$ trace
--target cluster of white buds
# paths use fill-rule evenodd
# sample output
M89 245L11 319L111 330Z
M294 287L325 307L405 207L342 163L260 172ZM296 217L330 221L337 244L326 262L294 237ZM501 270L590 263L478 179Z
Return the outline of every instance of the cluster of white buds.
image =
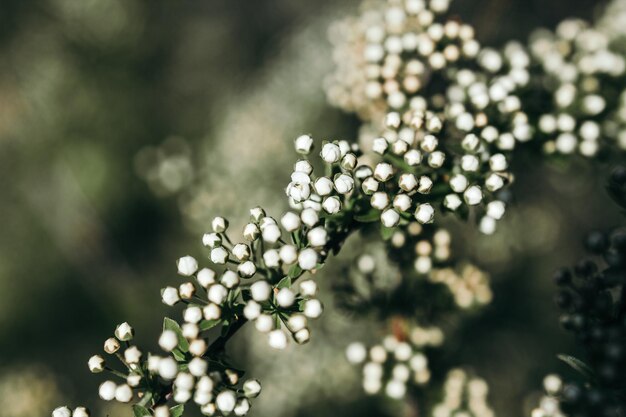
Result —
M401 109L411 104L411 98L423 90L430 81L437 82L445 73L449 65L460 65L469 60L475 60L481 47L474 37L474 28L454 20L446 20L443 16L448 10L450 0L390 0L369 6L357 19L347 19L338 23L331 31L331 40L335 45L336 73L327 81L327 94L331 103L348 111L355 111L365 120L377 120L388 108Z
M445 264L451 258L451 234L445 229L429 225L422 225L415 221L411 221L406 228L396 230L389 240L393 248L401 248L407 246L413 247L415 253L414 268L419 275L428 275L433 269Z
M540 399L538 407L532 410L531 417L565 417L565 414L561 410L559 401L557 397L561 394L563 386L563 380L557 375L551 374L544 377L543 384L546 394Z
M431 375L428 365L428 359L425 353L426 349L440 346L443 342L443 334L439 328L433 327L427 328L416 326L407 332L403 324L396 324L394 333L385 337L381 344L374 345L368 350L362 343L356 342L349 345L346 350L346 355L349 362L356 365L362 365L363 379L363 388L366 393L372 395L377 394L382 391L389 397L395 399L405 398L408 386L421 386L429 382Z
M430 282L439 283L446 285L458 306L462 309L489 304L493 297L492 291L489 284L489 275L472 264L467 264L459 267L458 271L452 268L435 269L429 276Z
M483 125L477 128L475 120L480 116L465 111L461 103L456 103L457 107L455 111L459 118L451 126L450 117L428 111L424 100L419 110L409 110L403 113L392 112L387 114L381 136L373 140L372 149L386 160L378 165L392 167L393 176L383 182L375 177L364 181L364 192L378 196L377 200L400 212L407 211L413 213L416 220L423 224L433 222L436 208L441 203L447 211L462 212L472 207L479 209L483 216L480 222L480 230L487 235L495 232L496 222L504 216L505 204L497 198L497 193L512 181L512 176L508 171L509 165L507 153L515 144L515 137L509 133L501 133L496 127ZM511 137L510 149L504 150L498 147L506 142L497 138ZM466 120L468 125L460 125L458 120Z
M432 417L495 417L494 413L487 403L488 387L487 383L482 379L468 376L466 372L460 369L454 369L448 373L447 379L444 385L444 396L441 402L433 407Z
M603 146L615 146L626 151L626 137L623 133L623 128L626 124L626 113L623 99L615 96L615 87L621 82L626 71L626 60L623 54L623 47L613 41L612 25L602 26L602 19L596 27L581 20L569 19L560 23L554 33L544 30L537 31L531 38L530 48L533 58L542 69L541 75L544 79L541 84L552 100L553 110L542 115L538 120L538 130L544 136L546 152L551 153L569 154L578 153L588 157L594 157ZM626 91L625 84L621 90Z
M72 410L66 406L61 406L54 409L52 413L52 417L88 417L91 415L88 409L84 407L77 407Z

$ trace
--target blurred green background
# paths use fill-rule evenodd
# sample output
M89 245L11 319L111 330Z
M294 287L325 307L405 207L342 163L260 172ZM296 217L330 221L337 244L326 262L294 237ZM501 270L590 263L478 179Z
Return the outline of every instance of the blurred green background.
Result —
M199 237L214 215L230 215L241 225L248 208L262 203L277 214L284 205L281 190L290 171L292 138L305 131L319 138L357 138L358 120L326 105L323 89L324 77L332 71L332 54L327 37L328 26L335 20L357 11L359 1L235 0L1 0L0 5L0 190L0 414L4 417L44 416L59 403L84 404L95 410L94 415L129 416L131 411L102 403L95 397L101 378L89 374L85 363L120 322L130 320L144 346L154 346L163 314L176 315L160 303L159 289L176 279L174 259L185 254L200 255ZM579 240L590 229L613 225L619 218L601 189L604 168L575 161L569 165L545 164L530 156L516 161L515 206L495 237L480 237L469 227L458 225L457 251L469 254L492 274L496 300L485 311L470 318L451 346L452 362L469 363L492 384L491 399L499 415L520 416L527 412L544 373L561 368L554 353L573 350L569 337L558 329L556 309L552 305L551 269L576 259L582 252ZM254 404L252 416L403 415L398 405L360 394L358 375L343 360L343 347L353 339L381 336L376 323L347 316L332 309L332 294L324 294L329 313L317 326L312 343L287 354L269 351L253 334L241 334L235 353L245 369L263 381L265 393ZM481 42L496 46L509 39L524 40L532 28L554 25L565 16L592 17L597 2L586 0L466 0L453 3L453 11L475 25ZM350 262L349 246L341 261Z

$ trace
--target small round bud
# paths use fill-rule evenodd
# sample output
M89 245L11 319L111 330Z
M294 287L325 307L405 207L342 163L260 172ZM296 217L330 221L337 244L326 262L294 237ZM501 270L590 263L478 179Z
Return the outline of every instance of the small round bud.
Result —
M116 388L117 388L116 384L112 381L104 381L99 387L99 394L100 398L106 401L111 401L115 398Z
M178 344L178 337L176 333L171 330L164 330L159 338L158 344L165 352L170 352L176 348Z
M198 264L195 258L189 256L185 256L180 258L177 262L178 274L185 276L190 276L194 274L198 268Z
M113 338L108 338L104 343L104 351L109 354L113 354L119 350L120 346L120 345L117 339Z
M301 135L295 139L295 148L297 152L304 155L308 155L312 149L313 145L313 139L311 136L307 135Z
M126 322L124 322L116 327L115 333L114 333L117 339L121 341L127 341L132 340L132 339L134 335L134 329Z
M95 373L99 373L103 371L105 366L105 360L99 355L94 355L88 360L88 365L90 372Z

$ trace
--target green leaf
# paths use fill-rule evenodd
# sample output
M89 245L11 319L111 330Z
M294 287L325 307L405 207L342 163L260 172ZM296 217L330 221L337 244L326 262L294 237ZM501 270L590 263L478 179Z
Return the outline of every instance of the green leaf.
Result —
M199 327L201 331L205 331L215 327L219 324L220 324L221 320L219 319L215 319L213 320L202 320L199 325Z
M396 228L389 228L381 225L381 235L383 239L384 240L390 240L393 234L396 230Z
M171 408L170 409L170 417L180 417L183 415L184 409L184 405L182 404L180 404Z
M182 330L179 324L175 321L169 318L165 317L163 324L163 330L172 330L177 334L179 343L178 344L178 348L183 352L188 352L189 348L189 344L183 335Z
M594 373L592 369L586 364L580 360L572 356L562 354L557 355L558 359L559 359L584 376L589 380L595 379Z
M290 276L286 276L277 284L277 288L281 289L283 288L287 288L291 287L292 283L292 280Z
M133 407L134 417L141 417L152 416L152 415L148 409L143 406L139 405L134 405Z
M302 274L303 270L296 264L291 267L288 273L288 277L293 279L298 277Z
M379 210L375 210L373 209L366 213L354 216L354 219L359 222L364 223L370 223L378 221L380 218L380 212Z

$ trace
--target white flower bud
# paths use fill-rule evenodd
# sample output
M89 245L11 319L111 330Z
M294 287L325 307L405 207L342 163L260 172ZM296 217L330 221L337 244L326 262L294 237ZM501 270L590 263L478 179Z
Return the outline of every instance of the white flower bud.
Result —
M208 347L207 342L203 339L196 339L192 341L191 341L189 345L189 351L193 356L197 356L198 357L203 355L206 351Z
M283 215L281 219L281 223L284 229L289 232L293 232L300 228L300 222L301 224L300 217L296 213L288 212Z
M365 347L362 343L354 342L349 345L346 349L346 356L348 361L352 364L359 364L365 361L367 356L367 352Z
M218 246L218 247L213 248L210 253L210 258L213 263L218 264L224 264L227 262L229 255L228 251L223 247L222 246Z
M235 287L239 284L239 279L238 275L234 272L230 270L226 270L223 275L220 281L221 284L228 289L231 289Z
M58 407L54 409L52 413L52 417L72 417L72 414L69 408L65 406L61 406L63 407Z
M202 308L203 315L204 319L209 320L216 320L220 318L221 316L221 308L217 304L211 303L206 306Z
M273 243L277 242L280 238L281 237L281 233L280 229L277 225L273 224L266 226L262 231L262 234L263 240L269 243Z
M249 301L248 301L243 311L244 316L249 320L252 321L257 319L261 313L262 309L261 305L256 302L257 301L251 300Z
M320 155L325 162L330 163L335 163L339 161L341 157L341 151L338 145L331 143L327 143L323 145Z
M381 215L381 221L384 226L389 228L394 227L399 223L400 217L400 216L395 210L391 209L386 209Z
M244 227L243 234L244 238L249 241L255 241L258 237L260 235L260 231L257 225L253 223L249 223Z
M284 307L284 308L289 307L293 304L295 300L295 296L294 294L290 289L286 288L281 288L276 295L276 299L279 306Z
M480 187L476 185L472 186L470 186L464 193L464 198L467 204L470 205L475 205L479 204L482 200L483 196L482 191Z
M127 341L132 340L132 339L134 335L134 331L132 327L126 322L124 322L116 327L115 334L116 338L121 341Z
M179 286L179 291L178 289L179 294L182 299L188 299L192 298L195 293L195 286L190 282L185 282Z
M210 416L212 416L216 414L217 410L217 408L215 404L210 402L209 403L201 407L201 411L203 415Z
M247 260L250 256L250 249L248 245L241 243L237 243L239 244L234 245L231 251L235 258L240 262Z
M307 208L302 211L300 215L303 223L308 226L311 227L315 226L319 221L319 217L316 211L310 208Z
M224 390L217 395L216 400L216 406L222 413L227 415L233 411L236 405L236 395L233 391L229 390Z
M327 230L320 226L311 230L307 233L307 237L310 245L314 247L321 247L326 244L328 239L328 235Z
M468 181L467 179L464 175L460 174L455 174L457 175L454 175L450 178L449 183L451 188L454 192L459 193L464 192L468 185Z
M183 323L181 327L183 336L187 339L194 339L198 337L200 330L197 324L193 323Z
M308 160L304 159L300 159L295 163L294 168L294 172L299 172L304 174L308 176L309 175L313 172L313 168L311 164ZM307 185L310 181L310 178L308 182L307 180Z
M207 377L206 375L199 378L195 386L196 390L196 391L207 392L205 393L210 393L213 391L215 384L213 380L208 376Z
M120 346L119 341L114 338L108 338L104 343L104 351L109 354L113 354L119 350Z
M508 166L508 164L506 158L503 154L495 154L490 157L489 162L491 170L496 171L501 171L505 170Z
M476 156L472 155L464 155L461 160L461 168L465 171L470 172L474 172L478 170L480 162L478 158Z
M394 197L393 203L393 207L400 211L406 211L411 207L412 201L410 197L406 194L399 194Z
M314 186L314 188L317 194L321 196L326 196L332 193L333 189L333 182L330 178L326 177L320 177L315 181Z
M420 164L422 160L422 155L420 151L415 149L411 149L404 154L404 159L407 164L411 166L416 166Z
M398 182L401 189L408 192L413 191L418 184L418 182L414 174L409 173L405 173L400 176L400 177Z
M298 344L303 344L307 343L310 339L311 336L308 328L303 328L295 333L294 336L295 339Z
M84 407L76 407L73 412L72 417L90 417L90 413L88 409Z
M188 369L193 376L200 377L206 374L208 368L208 364L206 360L196 357L189 362Z
M305 302L303 308L303 313L306 317L314 319L320 317L323 311L323 307L320 301L316 299L311 299L306 301Z
M281 350L287 348L288 340L286 335L283 331L279 329L275 329L268 334L268 342L269 346L275 349Z
M306 280L301 282L300 281L299 289L300 287L300 292L303 296L308 297L312 297L316 295L317 291L317 285L315 281L311 280Z
M354 182L353 178L349 175L345 174L340 174L335 178L334 183L335 188L338 193L343 194L348 194L353 190L354 186Z
M157 407L154 409L154 417L170 417L170 411L168 406L166 405L162 405Z
M221 217L215 217L212 221L212 228L214 232L218 233L222 233L226 231L228 227L229 223L228 222L225 218Z
M179 373L174 381L174 385L177 389L191 391L194 387L194 378L191 374L184 372Z
M255 322L255 328L259 331L263 333L266 333L270 331L274 328L274 321L272 317L270 315L266 314L262 314L260 315L259 315Z
M263 257L264 262L268 268L276 268L279 266L280 262L279 252L275 249L271 249L264 252Z
M384 192L377 192L372 195L372 196L370 200L371 204L375 209L382 210L389 206L390 200L388 195Z
M203 235L202 241L204 246L212 248L218 246L220 246L222 242L222 239L220 235L216 233L207 233Z
M307 326L307 317L301 314L294 314L288 318L288 325L289 329L293 332L296 332L303 329Z
M338 213L341 209L341 203L340 201L337 197L333 196L332 197L328 197L323 200L322 206L327 213L330 214L334 214Z
M115 383L112 381L104 381L99 387L99 394L100 398L106 401L112 401L115 397L115 392L117 387Z
M152 354L148 356L147 365L148 370L152 373L158 373L160 363L162 359L160 356L157 356Z
M243 387L244 395L248 398L255 398L260 394L261 390L261 385L259 381L255 379L251 379L244 382Z
M272 289L268 282L263 280L261 280L252 284L250 288L251 295L253 299L258 302L263 302L268 300L271 294Z
M184 256L177 261L178 274L185 276L189 276L193 275L196 271L198 267L198 263L197 263L196 259L190 256Z
M377 138L373 140L372 150L377 153L381 155L382 155L386 152L388 147L388 143L386 139L384 138Z
M430 167L434 168L438 168L442 166L445 160L445 155L443 152L439 151L435 151L430 154L428 158L428 163Z
M297 261L297 255L298 257L297 249L292 245L285 245L280 248L279 253L280 258L283 263L287 265L291 265Z
M459 207L462 205L462 201L458 195L456 194L449 194L444 197L444 203L443 201L444 206L450 210L454 211Z
M255 264L251 261L246 261L238 266L238 272L241 277L245 278L249 278L255 275L257 269Z
M99 373L103 371L105 366L105 360L99 355L94 355L88 360L88 365L90 372L95 373Z
M205 288L215 283L215 277L216 275L214 271L208 268L202 268L197 274L197 279L200 285Z
M374 171L374 178L379 181L384 182L385 182L391 178L393 174L393 168L390 164L382 162L382 163L377 164Z
M362 188L363 192L367 195L369 195L377 191L379 187L379 182L373 177L367 177L362 183Z
M250 210L250 215L253 222L259 222L266 214L264 210L260 207L256 207Z
M418 192L422 194L426 194L430 193L431 190L433 185L433 181L427 176L421 176L419 179Z
M127 403L131 401L133 397L133 393L131 387L126 384L125 384L118 386L115 391L115 399L120 402L125 403Z
M139 363L140 359L141 359L142 353L136 346L131 346L124 351L124 360L129 364L135 364Z
M221 305L228 295L228 290L224 286L219 284L216 284L211 286L208 290L207 296L208 300L216 304Z
M301 135L295 139L295 148L297 152L304 155L308 155L310 152L312 148L313 144L313 139L311 136L307 135Z
M423 139L420 144L422 150L426 152L434 152L436 149L438 145L438 140L435 136L431 135L425 135Z
M159 338L158 344L163 350L167 352L171 352L175 348L177 347L178 343L178 338L175 332L171 330L164 330Z
M202 311L200 307L194 306L193 306L186 308L183 312L183 317L185 322L189 323L193 323L197 324L201 321L203 316Z
M422 224L432 223L434 218L434 209L429 203L419 204L414 214L415 219Z
M356 155L352 153L348 153L342 158L341 163L341 167L346 170L351 171L355 169L357 164L357 159Z
M316 251L310 248L308 248L301 251L298 257L298 263L301 268L306 271L314 269L316 267L318 260L318 255Z
M505 212L505 203L501 201L496 200L487 204L487 215L497 220L500 220L503 216Z
M241 399L237 404L235 408L234 409L234 414L237 416L244 416L249 412L250 408L250 404L248 400L246 399Z
M499 175L495 173L490 174L485 181L485 185L486 187L489 191L494 192L502 188L505 184L504 179Z
M126 380L128 385L132 387L138 387L141 382L142 378L141 374L132 373L130 374L129 374Z

